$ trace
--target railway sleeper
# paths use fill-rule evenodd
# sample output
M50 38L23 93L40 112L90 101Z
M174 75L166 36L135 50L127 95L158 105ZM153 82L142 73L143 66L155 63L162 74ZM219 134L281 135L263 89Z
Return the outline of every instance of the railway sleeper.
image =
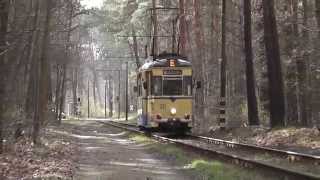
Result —
M299 157L295 155L288 155L287 160L292 163L299 161L301 161L301 157Z

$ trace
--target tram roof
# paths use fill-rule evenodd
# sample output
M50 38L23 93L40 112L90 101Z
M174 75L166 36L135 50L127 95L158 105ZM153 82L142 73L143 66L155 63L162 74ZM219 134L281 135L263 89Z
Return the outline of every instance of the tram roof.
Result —
M170 67L169 65L169 61L172 60L176 60L176 67L190 67L192 66L191 62L187 61L185 57L179 56L172 56L168 55L166 56L158 56L155 61L152 56L151 58L150 56L146 61L148 61L139 69L142 70L146 70L158 67Z

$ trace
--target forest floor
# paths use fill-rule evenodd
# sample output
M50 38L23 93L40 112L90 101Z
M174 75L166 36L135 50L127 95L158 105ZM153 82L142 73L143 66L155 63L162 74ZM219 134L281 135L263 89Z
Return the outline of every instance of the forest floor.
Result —
M214 180L222 179L227 180L241 180L245 179L250 180L277 180L274 175L266 174L260 174L254 171L240 168L230 164L226 164L215 160L206 158L205 155L182 149L171 144L161 143L142 135L132 134L123 130L106 125L101 122L89 121L69 121L64 124L63 129L59 130L63 133L67 132L78 138L77 142L79 150L77 156L77 167L75 173L74 179L79 180L137 180L203 180L207 179Z
M267 173L259 173L229 164L227 164L205 157L201 154L187 151L170 144L163 144L155 141L144 136L132 134L119 129L108 126L93 120L86 120L78 121L75 120L71 121L64 121L61 126L49 126L45 131L43 138L41 139L42 145L33 145L30 140L21 138L15 145L0 156L0 180L32 179L53 180L64 179L87 180L192 180L215 179L235 180L240 179L256 180L257 179L264 180L277 179L274 175Z
M41 139L42 145L34 146L29 139L21 139L13 146L0 156L0 180L15 179L48 179L52 180L59 179L92 180L126 180L195 180L185 173L191 169L183 167L174 163L174 159L169 160L155 153L150 151L151 144L143 141L139 142L141 138L133 139L130 134L119 129L110 127L94 121L65 121L60 127L54 126L48 127L45 132L45 136Z
M72 179L74 174L75 164L76 144L71 141L65 136L55 133L56 127L50 127L45 130L42 137L40 145L34 145L31 139L25 138L23 137L19 139L12 145L6 145L4 154L0 154L0 179L3 180L13 180L20 179L18 180L29 179L52 179L50 180L59 179Z
M299 128L291 127L271 130L266 128L256 127L244 127L240 128L233 128L226 131L221 131L218 129L207 134L203 134L206 136L223 139L231 141L252 144L256 145L276 148L284 150L296 151L316 155L320 155L320 130L317 128ZM128 121L122 121L123 123L136 124L136 119L133 118Z
M63 127L67 130L73 129L71 133L78 137L79 151L77 155L78 165L75 176L76 180L101 179L112 180L171 180L189 180L193 179L186 175L184 168L174 165L174 164L155 156L148 151L149 147L149 143L140 143L131 139L129 133L122 130L104 125L100 123L87 121L70 122Z
M294 128L292 127L279 129L269 130L270 129L251 127L253 128L235 128L225 131L216 130L206 135L211 137L223 139L231 141L252 144L280 149L312 154L316 155L320 155L320 131L316 128Z

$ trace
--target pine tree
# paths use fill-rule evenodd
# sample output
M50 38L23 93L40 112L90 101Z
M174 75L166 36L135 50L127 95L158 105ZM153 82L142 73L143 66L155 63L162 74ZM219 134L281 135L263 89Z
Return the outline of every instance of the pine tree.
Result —
M276 20L274 6L274 0L263 0L263 8L264 30L264 39L265 43L266 53L268 72L269 88L270 108L270 121L271 127L284 126L285 124L285 106L283 81L280 55L279 40L277 29L277 25Z
M257 103L255 85L255 77L253 60L252 45L252 33L251 26L252 22L251 17L251 0L244 0L244 36L245 46L246 64L246 68L247 88L247 94L248 108L248 112L249 124L252 125L259 125L259 119L258 114Z

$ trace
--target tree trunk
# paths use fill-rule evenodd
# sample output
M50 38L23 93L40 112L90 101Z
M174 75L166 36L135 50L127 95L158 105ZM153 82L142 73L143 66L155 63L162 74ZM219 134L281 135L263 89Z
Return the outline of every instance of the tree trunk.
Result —
M99 79L97 73L98 72L95 72L96 76L96 83L97 81L96 85L96 89L97 97L98 104L102 109L103 105L102 98L103 100L102 96L101 89L100 90L101 86L99 86Z
M41 122L44 122L46 118L46 114L48 109L48 98L49 100L48 93L48 78L49 74L48 69L48 51L50 44L50 30L51 8L51 4L52 4L51 0L47 0L46 3L46 17L45 22L43 39L42 46L42 53L40 59L40 71L39 78L40 76L39 82L38 93L39 91L38 106L38 114L34 119L33 140L33 141L36 145L38 142L38 137L40 129Z
M251 0L244 0L244 35L245 47L246 63L247 91L248 111L249 125L259 125L259 119L258 114L257 103L255 85L255 77L253 60L252 43L252 31L251 27L252 23L251 15Z
M60 108L59 114L59 118L58 123L61 124L62 118L62 112L64 111L65 105L66 87L67 69L68 62L70 59L70 52L72 47L71 44L71 32L73 13L73 2L72 0L68 2L69 13L68 16L68 23L67 27L68 29L67 36L67 40L65 52L66 56L65 63L64 61L63 65L62 74L63 72L62 78L62 82L60 96L60 105L59 110Z
M186 48L187 38L186 25L186 21L185 14L186 16L185 9L185 0L179 0L179 14L180 18L179 29L180 32L179 37L179 41L178 54L185 55L186 55Z
M283 28L283 43L285 44L284 53L287 57L289 62L286 67L285 80L286 94L285 92L286 100L286 110L287 114L286 119L287 125L291 125L295 126L299 124L298 96L297 89L297 74L295 61L297 60L298 40L299 36L298 23L298 0L287 0L284 6L285 8L285 12L289 14L288 18L293 22L286 24Z
M315 0L316 12L316 17L317 21L318 29L320 29L320 1L319 0ZM318 39L320 39L320 30L318 33Z
M78 69L77 67L73 69L73 73L72 78L73 78L72 83L72 87L73 103L73 112L72 112L74 116L77 114L78 102L77 92L78 86Z
M92 69L93 73L93 83L92 87L93 97L94 107L96 107L97 102L96 101L97 97L96 99L96 93L97 79L96 73L94 68Z
M193 62L192 60L195 59L195 52L192 47L193 43L192 33L193 27L192 21L188 20L190 21L186 21L186 55L192 59L190 60ZM187 15L187 11L186 7L188 7L192 6L193 1L185 1L185 10Z
M66 87L65 89L66 84L67 68L67 64L66 61L63 65L62 72L61 89L60 93L59 108L59 115L58 124L60 125L62 121L62 114L64 110L65 101L65 97L66 89L65 91Z
M312 104L310 106L311 117L310 120L316 122L318 127L320 127L320 122L319 113L316 112L319 112L319 106L317 102L317 99L313 99L314 98L312 97L317 97L316 92L320 92L318 91L314 92L316 93L310 93L311 95L309 96L313 98L310 98L311 101L312 99ZM320 30L320 2L319 0L315 0L315 5L316 11L315 9L316 18L317 22L318 30ZM318 37L315 43L315 58L317 62L320 58L319 48L320 46L320 31L318 31ZM319 86L319 80L316 80L315 83L311 81L312 85L312 88L318 89L317 87L317 83Z
M29 75L28 86L26 102L25 107L27 115L27 119L32 117L32 113L35 109L33 108L35 103L35 92L37 87L35 86L35 82L37 78L36 76L38 75L36 72L38 60L37 56L35 56L37 50L37 46L39 39L39 32L37 28L39 27L39 19L40 4L39 0L35 0L35 15L33 21L33 32L30 38L30 46L28 60L31 64L30 70L29 71Z
M285 104L283 88L283 84L281 62L280 56L279 41L276 19L274 9L274 0L263 0L263 7L264 29L264 37L266 52L267 63L268 69L269 89L270 105L270 121L271 127L284 126L285 124L284 117L285 119Z
M133 44L133 50L136 63L137 69L139 69L141 65L140 63L138 49L138 44L136 34L134 27L132 27Z
M196 54L197 59L193 61L194 68L197 70L194 74L194 77L196 81L204 82L203 79L203 68L202 63L204 63L204 35L202 31L201 14L200 15L201 9L201 5L199 0L193 0L194 12L194 23L193 27L195 35L195 40L196 46L198 50ZM195 100L195 118L198 122L198 127L201 133L202 129L203 131L202 127L207 125L204 122L204 89L202 84L202 87L196 91Z
M297 76L298 84L297 82L298 100L299 118L303 126L307 126L308 124L307 100L307 66L309 59L309 57L307 52L302 52L303 53L301 58L300 55L296 60L297 72ZM309 9L307 0L303 0L303 9L304 7L303 16L303 24L306 28L308 24ZM306 48L309 41L309 34L307 30L303 28L303 35L301 45L300 44L301 51L303 51L304 46Z
M6 53L6 44L7 46L6 40L8 24L9 8L9 2L6 0L0 0L0 155L3 151L3 134L4 114L6 110L6 101L5 97L6 91L7 72L5 55Z
M50 103L50 106L53 102L52 95L53 97L52 86L52 73L51 75L52 70L51 67L52 69L51 63L52 62L48 61L47 65L48 77L47 75L48 93L47 91L48 95L48 106Z
M156 2L157 2L156 0L152 0L153 14L153 39L152 50L152 54L154 57L155 58L158 54L159 49L158 48L158 22L156 6Z

